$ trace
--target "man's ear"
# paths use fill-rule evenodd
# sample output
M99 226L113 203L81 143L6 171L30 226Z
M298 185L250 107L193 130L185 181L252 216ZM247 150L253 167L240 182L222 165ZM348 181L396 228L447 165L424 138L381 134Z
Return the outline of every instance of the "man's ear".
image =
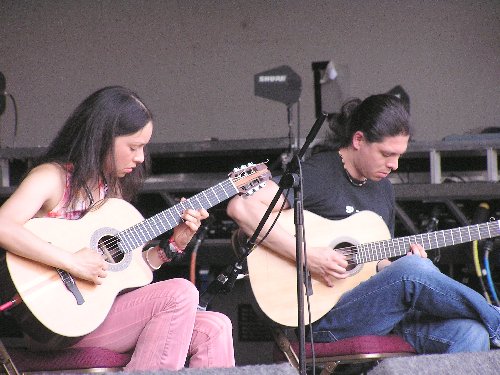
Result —
M363 132L358 130L358 131L355 132L352 139L353 148L357 150L360 148L361 143L365 142L365 138Z

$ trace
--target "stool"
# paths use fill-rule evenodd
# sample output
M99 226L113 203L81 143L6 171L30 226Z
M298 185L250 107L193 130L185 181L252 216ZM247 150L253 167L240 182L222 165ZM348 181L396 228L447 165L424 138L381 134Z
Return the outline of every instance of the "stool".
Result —
M338 365L345 364L353 364L379 361L385 358L414 355L416 354L415 349L401 337L396 335L377 336L371 335L359 336L326 343L314 343L314 364L322 368L321 375L333 374ZM299 370L299 361L298 357L299 343L297 340L290 340L281 328L276 326L271 328L275 342L274 358L276 362L283 361L287 361ZM312 365L313 361L313 350L311 342L305 342L305 349L306 365Z
M94 347L82 348L70 348L53 351L43 351L35 352L19 347L5 347L0 339L0 362L8 375L18 375L25 372L43 372L47 371L56 372L83 372L102 373L122 370L130 360L132 354L124 353L118 353L107 349Z

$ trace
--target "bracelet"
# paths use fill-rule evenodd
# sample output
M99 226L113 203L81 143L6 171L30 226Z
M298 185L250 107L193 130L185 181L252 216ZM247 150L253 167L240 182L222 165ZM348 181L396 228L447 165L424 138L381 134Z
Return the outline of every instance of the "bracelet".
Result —
M155 247L157 251L158 256L162 262L163 263L165 263L170 261L173 259L168 258L163 249L162 249L159 245Z
M176 243L173 237L173 236L169 238L169 241L168 239L170 245L173 246L176 252L180 253L184 251L184 249L181 250Z
M161 266L161 263L160 265L155 267L155 266L152 265L150 261L148 256L151 249L148 249L146 252L145 259L147 264L150 268L154 270L158 270Z
M379 267L379 263L383 260L379 260L376 265L376 271L377 273L380 272Z
M181 250L176 246L175 242L172 236L171 238L167 240L165 239L161 241L160 242L158 246L158 252L160 259L164 259L168 262L176 260L180 258L184 254L182 250ZM160 252L162 253L164 254L160 254Z

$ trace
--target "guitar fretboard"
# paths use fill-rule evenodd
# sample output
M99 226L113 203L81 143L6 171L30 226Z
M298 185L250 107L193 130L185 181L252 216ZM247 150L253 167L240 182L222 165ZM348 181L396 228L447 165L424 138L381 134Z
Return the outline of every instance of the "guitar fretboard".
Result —
M120 232L116 235L119 240L119 248L125 253L129 252L135 249L180 224L182 220L181 216L184 210L189 209L193 209L197 210L202 208L208 209L237 194L238 190L230 178L181 202L143 221Z
M392 257L405 255L408 252L410 245L416 243L421 245L426 251L437 248L461 244L463 243L495 237L500 235L500 220L490 222L444 230L408 236L392 239L357 245L355 246L357 251L354 257L355 264L360 264L379 260Z

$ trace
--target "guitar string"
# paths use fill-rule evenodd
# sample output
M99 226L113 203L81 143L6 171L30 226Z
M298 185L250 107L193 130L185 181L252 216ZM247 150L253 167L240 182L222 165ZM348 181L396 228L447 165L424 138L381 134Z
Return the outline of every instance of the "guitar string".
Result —
M365 254L365 258L368 259L366 254L373 255L373 246L375 246L384 242L391 242L397 245L399 249L401 246L401 240L404 246L407 239L409 242L412 237L416 239L417 237L423 242L425 236L427 235L427 240L430 244L433 240L429 237L429 233L421 234L403 237L396 239L392 239L371 243L372 249L363 249L363 244L336 249L349 257L359 254ZM490 234L490 224L495 224L494 220L490 222L482 223L471 226L461 227L448 230L439 231L434 234L435 238L434 241L439 242L437 236L440 232L443 238L446 247L446 234L453 239L453 230L458 231L460 234L466 228L469 232L469 238L471 235L471 229L475 234L479 235L479 239L481 239L481 230L487 230L487 238L492 237ZM114 245L118 240L117 236L112 236L112 239L103 241L104 246ZM107 251L112 255L121 254L122 252L118 247L114 247L111 251ZM358 264L351 258L348 259L348 264ZM179 203L171 208L173 209L178 206L183 206ZM191 200L200 194L198 194L189 199ZM400 255L404 255L403 251ZM405 248L405 253L408 248ZM176 210L178 215L180 213ZM164 214L164 212L158 214ZM144 234L144 231L140 232ZM477 231L477 233L473 231Z
M334 249L337 251L341 252L349 257L358 254L364 254L365 258L369 259L369 256L376 254L376 248L374 252L372 247L376 247L379 244L386 242L396 244L399 249L401 245L405 245L405 240L409 243L412 236L418 244L417 238L424 242L425 233L421 234L393 239L384 240L377 242L370 243L371 248L363 249L363 244ZM460 232L467 228L470 233L471 227L476 229L475 234L480 235L482 230L487 230L487 236L490 236L490 224L495 222L489 222L467 227L456 228L449 230L436 232L434 241L438 242L437 233L441 233L445 244L447 239L453 239L452 231L454 230ZM121 250L117 248L113 248L109 253L113 255L122 254ZM104 246L110 245L119 240L113 236L113 239L109 241L104 241ZM353 258L348 258L348 265L357 264L358 263L351 259ZM399 255L403 255L410 247L405 247L404 251ZM432 240L427 233L427 240L430 244ZM377 258L372 261L378 260Z
M197 199L201 204L200 197L207 194L204 193L208 190L212 190L217 201L222 202L217 197L217 193L218 187L225 192L223 184L229 181L227 180L211 188L197 194L185 201L177 204L171 207L167 210L161 212L155 215L162 215L164 216L169 212L175 211L180 218L181 213L184 209L184 205L190 204L192 209L196 209L192 202ZM100 243L99 250L108 247L113 247L107 251L113 256L124 253L114 244L119 243L119 239L117 235L113 236L110 236L110 239L107 239ZM211 206L218 204L213 202L208 198L204 197ZM149 234L148 230L141 230L136 234L141 235L145 233ZM176 226L175 225L170 228L162 231L164 233L169 230ZM123 230L122 232L129 230L130 232L132 227L130 227ZM167 217L166 221L171 225L172 225ZM244 178L242 177L237 177L236 180ZM205 208L202 203L200 208ZM151 218L144 220L147 221L153 219ZM178 208L183 208L183 210L181 210Z
M184 202L178 203L167 210L170 212L175 209L177 215L181 216L178 209L179 207L183 207L182 203L191 202L196 198L200 203L199 197L202 195L206 195L205 193L210 190L213 192L219 203L223 201L217 198L217 188L219 187L228 195L223 185L229 181L236 182L236 186L238 181L242 180L260 171L253 166L251 174L248 172L249 168L246 169L237 176L228 179L214 186L195 195ZM119 238L116 236L111 236L111 238L103 241L98 248L102 253L102 248L105 248L108 253L114 258L114 256L123 254L124 252L114 245L119 242ZM263 172L262 174L252 179L247 185L256 181L261 181L258 179L267 174ZM218 203L213 203L209 199L205 197L211 208ZM166 215L166 210L157 214L158 215L162 214ZM139 234L150 233L146 231L140 231ZM196 209L192 203L191 205L191 209ZM173 228L173 227L162 232L163 233ZM202 204L200 208L206 208ZM131 227L121 231L125 231L131 228ZM168 221L170 226L171 224L167 218L167 223ZM112 249L107 249L110 245ZM248 174L243 175L244 173Z
M440 241L444 244L440 247L445 247L457 243L452 239L456 238L453 233L456 232L460 234L460 241L456 244L460 243L473 241L476 235L479 239L495 237L500 234L495 226L498 225L498 221L491 221L489 222L434 232L434 234L428 233L424 233L403 237L373 242L372 243L355 245L342 248L334 249L350 257L359 253L366 259L371 260L372 256L378 254L383 249L384 256L388 253L392 256L403 255L408 252L410 243L417 243L424 244L428 242L430 246L427 250L439 247ZM350 258L348 258L348 264L358 264ZM389 245L384 247L382 243L386 243ZM463 241L462 237L464 237L468 240ZM381 259L376 257L373 261ZM492 229L496 230L492 235ZM395 250L397 252L392 254Z
M341 252L349 257L360 254L366 259L371 259L371 256L381 252L376 248L379 247L384 243L389 243L389 249L384 251L384 256L387 252L392 256L403 255L408 252L410 242L421 243L428 242L431 246L434 242L437 247L430 247L428 250L438 247L439 243L438 234L441 234L444 245L442 247L448 246L448 242L451 242L451 245L455 244L454 239L453 231L460 233L460 237L462 240L462 232L466 230L468 234L469 241L460 241L460 243L473 241L472 236L475 235L479 236L479 239L495 237L491 232L492 229L496 229L496 236L500 234L493 224L498 224L497 220L488 222L446 230L434 232L434 238L430 237L431 233L425 233L397 238L385 240L364 244L354 245L334 250ZM348 265L359 264L351 258L347 258ZM392 251L398 249L399 253L391 254L391 243L392 245ZM375 261L382 258L377 258L370 261Z

